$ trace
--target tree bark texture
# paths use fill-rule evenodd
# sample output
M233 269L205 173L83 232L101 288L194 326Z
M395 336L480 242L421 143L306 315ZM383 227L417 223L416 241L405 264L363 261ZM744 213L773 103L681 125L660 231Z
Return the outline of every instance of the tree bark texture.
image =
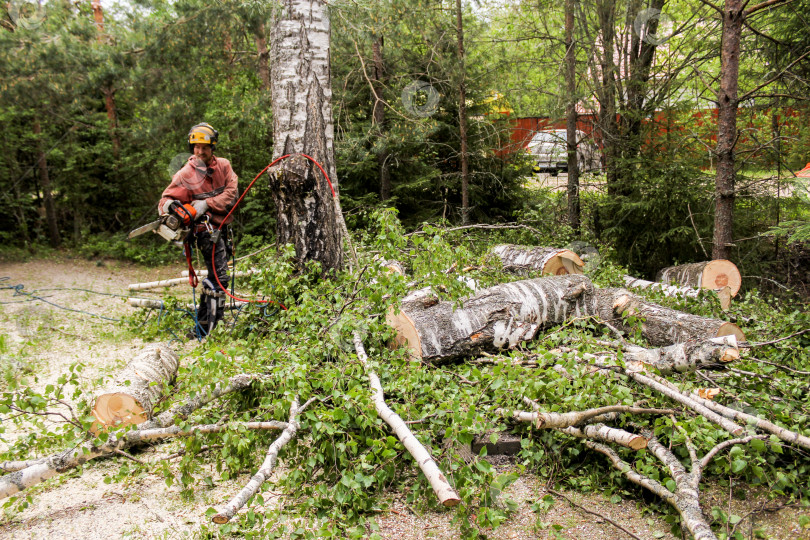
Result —
M274 129L274 156L305 153L321 164L337 190L337 180L333 148L334 130L331 106L332 91L330 81L330 21L326 2L322 0L284 0L274 19L271 50L273 70L271 79ZM341 269L343 265L342 236L338 203L318 168L301 155L285 160L269 171L270 183L277 209L277 241L279 245L290 243L294 245L299 262L314 260L322 263L323 270Z
M585 276L571 275L524 280L496 286L480 291L474 296L463 301L457 310L453 302L437 300L421 291L402 300L400 313L388 313L387 321L397 332L396 344L410 348L412 358L427 362L440 363L488 350L493 351L502 348L514 348L518 343L533 339L542 326L562 323L572 318L596 315L596 299L594 286Z
M712 259L729 259L733 240L733 212L735 200L735 148L737 137L738 81L742 27L745 15L744 10L745 0L726 0L722 10L723 16L721 47L720 85L717 97L718 105L718 126L716 151L717 159L715 186L715 211L712 255Z
M459 76L459 125L460 147L462 205L462 225L470 224L469 176L468 135L466 99L466 76L463 23L461 0L456 0L457 29Z
M641 320L641 334L652 345L659 347L692 341L701 342L723 336L734 335L739 342L745 341L745 336L737 325L717 319L703 317L686 313L661 306L648 301L623 289L597 289L598 303L598 311L600 318L626 332L632 332L634 327L628 322L627 317L634 317Z
M259 21L256 25L254 31L254 40L257 50L257 69L262 89L267 92L271 91L271 87L269 63L269 58L270 54L267 47L266 35L264 22Z
M617 73L614 57L616 6L615 0L597 0L596 5L596 15L599 27L598 37L601 42L598 54L599 69L595 71L595 88L597 99L599 103L599 115L598 122L602 145L605 165L608 194L613 195L618 193L617 184L617 176L619 149L618 125L616 117Z
M111 140L113 152L113 156L117 159L120 155L120 151L121 145L117 130L117 110L115 100L115 89L111 81L110 83L102 85L101 91L105 99L105 107L108 119L108 128ZM98 43L103 44L108 38L104 30L104 19L103 8L99 0L91 0L91 5L97 30L96 34Z
M493 247L491 252L501 260L504 270L516 274L525 276L534 273L558 275L573 274L583 274L584 263L577 254L569 250L549 247L529 247L504 244Z
M734 334L702 342L691 341L684 343L679 343L657 349L648 349L631 345L626 347L623 356L626 366L631 370L637 363L641 369L654 368L662 374L692 372L699 368L719 364L726 364L739 359L739 352Z
M640 435L620 429L607 426L603 424L591 424L580 427L571 427L561 428L560 431L580 439L593 439L619 445L634 450L640 450L646 447L648 442L646 438Z
M711 410L731 420L744 422L748 425L775 435L785 442L810 450L810 437L787 429L777 425L771 422L758 417L723 405L694 393L691 397L696 401Z
M382 36L376 36L373 43L373 60L374 68L372 74L372 82L374 90L374 103L372 113L373 121L376 126L378 137L376 144L380 145L376 152L378 167L380 187L380 197L383 202L391 198L391 178L388 160L389 154L387 150L387 144L384 139L385 125L385 107L382 99L383 91L383 81L385 68L384 64L383 51L384 40Z
M388 407L384 399L384 392L379 378L369 365L367 355L359 335L354 333L353 341L358 358L367 372L372 390L372 399L378 414L389 426L394 432L402 444L415 460L429 482L441 504L447 507L456 506L462 501L439 468L428 451L411 432L401 417Z
M118 374L112 385L96 393L92 413L101 429L141 424L152 416L153 406L162 394L164 384L170 384L175 378L180 363L175 352L167 344L154 344L146 347Z
M722 259L717 259L712 261L701 262L669 267L660 270L656 275L656 281L665 283L675 282L679 285L699 289L717 290L728 286L732 296L736 296L741 286L741 275L735 264L730 261Z
M37 162L44 203L50 243L51 247L59 247L60 243L60 237L56 211L52 193L51 183L48 171L47 158L41 139L41 125L39 119L35 118L33 122L33 132L36 136L37 142Z
M566 48L565 61L565 75L568 98L566 105L567 156L568 170L567 195L568 222L577 236L580 232L579 165L577 150L577 113L576 54L574 36L574 18L575 0L565 0L565 44Z

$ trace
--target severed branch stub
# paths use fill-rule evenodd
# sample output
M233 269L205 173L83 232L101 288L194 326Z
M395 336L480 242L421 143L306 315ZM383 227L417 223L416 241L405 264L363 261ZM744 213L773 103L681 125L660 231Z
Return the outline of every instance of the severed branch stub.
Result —
M416 438L399 415L389 408L384 401L384 392L379 378L368 364L368 358L359 334L354 332L354 344L358 359L362 364L368 375L373 393L372 397L378 414L393 430L403 445L413 457L429 482L441 504L446 507L457 506L460 502L460 498L439 468L435 461L427 450Z
M269 447L262 465L252 477L246 486L226 504L218 510L212 518L213 522L220 525L228 523L234 516L257 491L269 477L278 459L279 452L294 436L299 427L297 416L304 411L312 399L299 408L297 396L291 403L289 419L286 426L281 434Z

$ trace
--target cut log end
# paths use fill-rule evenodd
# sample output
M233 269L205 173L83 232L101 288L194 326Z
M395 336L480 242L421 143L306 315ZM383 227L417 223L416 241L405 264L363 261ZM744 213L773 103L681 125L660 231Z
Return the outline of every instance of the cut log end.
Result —
M736 296L741 286L741 276L735 264L730 261L722 259L718 259L708 263L704 269L702 279L703 288L716 289L721 289L725 287L729 287L732 297Z
M742 331L736 324L728 322L724 322L720 327L717 333L717 337L728 336L734 335L738 342L745 342L746 340L744 333Z
M720 393L720 389L716 388L699 388L697 391L699 397L709 400L713 400Z
M422 361L422 350L420 338L413 321L402 311L396 314L394 312L394 308L390 308L386 316L386 323L396 331L396 337L389 345L390 349L403 348L408 349L410 359L416 361Z
M98 396L92 411L93 415L100 424L105 427L125 425L137 425L142 423L147 420L147 413L143 407L131 396L123 393L112 393Z
M739 350L732 348L728 348L723 351L718 360L722 363L729 363L738 360L740 357Z
M227 523L231 520L225 515L220 513L215 515L212 518L213 523L220 525L222 525Z
M445 507L454 507L460 504L461 500L455 493L453 495L443 499L440 503Z
M648 444L648 439L644 437L639 435L632 438L628 443L629 447L634 450L640 450L646 448Z
M543 274L561 275L574 274L583 274L584 263L578 255L569 250L560 250L546 262L542 270Z

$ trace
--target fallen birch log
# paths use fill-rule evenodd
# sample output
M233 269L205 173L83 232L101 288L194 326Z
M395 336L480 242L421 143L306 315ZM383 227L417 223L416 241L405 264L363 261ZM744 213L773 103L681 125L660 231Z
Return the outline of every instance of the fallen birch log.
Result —
M166 307L165 303L161 300L129 297L128 300L128 304L132 307L137 307L147 309L165 309ZM237 309L246 302L235 300L236 304L235 307L227 303L223 308L223 310ZM185 304L184 307L188 310L194 310L195 306L192 304Z
M656 349L651 349L630 345L624 346L623 360L628 369L639 371L649 367L654 368L663 374L690 372L702 367L718 364L727 364L740 358L739 351L735 336L731 335L712 339L704 342L686 342Z
M184 277L163 280L151 282L130 284L128 286L128 290L133 291L150 289L164 287L168 287L183 284L188 284L188 271L183 271ZM242 277L255 274L260 271L257 269L250 269L252 270L240 271L229 274L233 277ZM208 276L207 270L202 269L195 272L198 278L203 278Z
M230 277L246 277L246 276L258 274L261 270L254 268L247 270L241 270L236 272L232 272L232 268L229 264L228 268ZM208 271L205 269L200 269L194 273L200 278L208 277ZM180 272L182 277L187 278L189 273L187 269Z
M731 420L743 422L750 426L772 434L776 436L783 441L810 450L810 437L798 433L779 426L771 422L756 416L739 411L720 404L696 393L691 396L699 403L703 405L707 408Z
M485 351L494 351L501 348L512 348L521 342L533 339L542 326L562 323L573 318L593 316L596 312L595 289L586 276L571 275L526 280L494 286L480 291L474 296L464 300L458 309L450 301L439 301L426 289L419 290L403 299L399 313L389 312L385 319L397 332L395 344L409 348L412 359L428 362L439 363Z
M499 258L505 271L511 272L520 275L527 275L533 272L538 272L542 275L552 275L583 274L582 268L585 264L577 254L569 250L549 247L529 247L504 244L493 247L491 253Z
M378 377L368 364L368 358L361 340L359 334L354 332L354 344L358 359L367 372L372 390L372 398L378 415L389 425L405 448L413 457L429 482L441 504L446 507L455 506L460 503L460 498L447 480L430 454L409 429L401 417L388 407L384 400L384 392L380 381Z
M649 387L692 410L735 436L739 436L744 432L744 428L719 414L711 410L690 396L682 392L674 385L662 378L650 373L644 373L608 364L602 359L593 355L583 356L583 361L589 361L602 370L606 370L616 376L622 374L641 384Z
M736 343L736 338L732 335L713 339L700 343L693 342L681 343L656 349L648 349L632 345L620 345L623 352L622 359L627 370L636 372L644 371L648 368L654 368L663 374L690 372L702 367L713 367L719 364L726 364L739 359L739 349ZM566 347L561 347L552 351L577 353L582 359L597 359L600 363L605 364L609 361L614 364L619 358L618 353L602 352L595 354L586 353L580 354L574 349Z
M635 450L640 450L647 447L648 441L646 437L620 429L611 427L601 424L590 424L580 427L572 427L561 428L560 431L574 437L582 439L597 440L614 444Z
M61 473L84 464L94 459L112 455L131 447L157 440L203 434L219 433L237 427L255 430L273 430L286 429L289 425L284 422L269 422L234 422L227 424L207 424L192 426L182 430L178 425L160 428L138 429L120 434L120 438L113 434L104 444L97 446L86 443L74 449L70 449L41 460L27 467L0 477L0 499L10 496Z
M662 292L665 296L672 297L680 297L697 298L700 293L701 289L684 286L669 285L664 283L653 282L625 275L623 278L626 286L634 289L653 290ZM722 310L726 311L730 308L732 295L730 287L727 286L719 289L705 289L716 293L720 302Z
M52 454L23 469L0 477L0 499L8 497L61 473L77 467L93 459L112 455L119 451L143 441L194 433L193 429L184 431L177 426L167 430L173 423L186 418L194 411L216 399L230 393L243 390L252 384L254 376L243 374L231 377L227 385L216 384L213 388L209 388L182 404L171 409L140 425L140 428L132 431L111 433L106 442L100 446L93 445L91 440L76 447ZM223 425L215 424L210 426L196 426L200 430L223 429ZM274 425L265 422L263 429L275 429Z
M579 426L603 415L614 413L639 414L670 414L675 411L667 409L655 409L641 408L622 405L614 405L579 411L573 411L562 413L534 411L510 411L498 408L496 412L502 416L512 418L521 422L531 423L537 429L560 429Z
M656 282L668 283L673 282L679 285L699 289L718 290L728 286L732 297L738 294L741 284L741 275L735 264L727 260L719 259L715 260L681 265L664 268L656 274Z
M253 475L247 485L212 517L213 523L224 524L230 521L234 516L257 491L270 476L277 461L279 452L294 436L300 426L296 418L308 405L311 400L299 408L297 397L291 403L289 419L282 433L269 447L264 460L257 472Z
M713 338L730 335L734 335L739 343L745 341L745 337L741 329L733 323L686 313L661 306L648 301L623 289L597 289L598 313L601 319L617 327L624 332L631 332L633 327L627 324L625 317L635 317L642 320L641 325L642 336L654 346L664 346L691 341L707 341Z
M165 385L173 382L179 367L178 355L166 344L154 344L148 346L119 373L112 385L96 393L92 414L95 418L94 431L115 426L122 427L141 424L152 416L152 408L162 394Z

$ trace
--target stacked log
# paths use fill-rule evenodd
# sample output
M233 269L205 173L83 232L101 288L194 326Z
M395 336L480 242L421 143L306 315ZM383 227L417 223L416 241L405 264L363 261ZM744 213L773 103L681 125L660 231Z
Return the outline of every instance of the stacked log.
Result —
M598 305L598 313L601 319L626 332L632 331L632 326L627 322L626 317L636 317L642 320L641 331L644 338L653 345L659 347L688 342L703 342L719 337L733 335L740 343L746 340L741 329L733 323L686 313L661 306L648 301L621 288L597 289Z
M96 420L93 430L97 431L114 426L121 427L140 424L151 418L154 405L161 396L164 383L171 383L177 374L179 363L177 355L167 344L153 344L144 348L138 356L131 361L127 365L115 379L112 385L97 393L94 402L92 413Z
M397 331L396 344L410 348L411 359L438 363L481 352L514 347L521 342L533 339L542 326L560 324L575 317L588 317L596 314L596 291L588 278L578 275L567 275L519 281L487 288L467 299L456 309L453 302L439 300L427 289L418 290L402 300L399 312L390 311L386 321Z
M527 275L538 272L542 275L554 275L583 274L584 263L577 254L569 250L549 247L528 247L505 244L496 246L490 251L501 260L504 270L521 275Z
M720 259L716 260L694 263L664 268L657 273L656 282L668 283L673 282L681 286L699 289L720 290L728 286L732 297L738 294L741 284L741 275L735 264L727 260Z

